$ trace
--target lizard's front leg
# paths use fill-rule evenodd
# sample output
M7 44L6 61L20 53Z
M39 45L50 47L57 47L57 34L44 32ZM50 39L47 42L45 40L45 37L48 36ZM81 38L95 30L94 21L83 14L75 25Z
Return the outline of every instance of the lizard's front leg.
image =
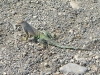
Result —
M38 43L38 37L36 36L35 35L33 41L36 43Z
M41 39L40 41L43 45L43 49L47 49L48 47L48 43L45 39Z

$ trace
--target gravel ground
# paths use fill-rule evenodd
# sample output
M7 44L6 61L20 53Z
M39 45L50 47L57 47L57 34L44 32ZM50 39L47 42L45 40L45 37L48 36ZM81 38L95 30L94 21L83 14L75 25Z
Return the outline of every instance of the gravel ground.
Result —
M82 66L86 67L88 69L86 73L83 75L99 75L100 73L100 1L98 0L76 0L71 1L65 0L0 0L0 75L63 75L59 70L60 67L67 64L68 63L75 63ZM86 48L90 50L91 51L84 51L78 50L80 51L65 49L61 49L53 46L49 46L49 48L45 50L43 49L41 44L37 44L32 42L20 41L20 37L23 32L22 28L20 26L16 28L15 27L16 23L18 20L22 20L26 21L34 27L41 31L45 30L53 34L56 34L58 39L56 41L62 45L72 46Z

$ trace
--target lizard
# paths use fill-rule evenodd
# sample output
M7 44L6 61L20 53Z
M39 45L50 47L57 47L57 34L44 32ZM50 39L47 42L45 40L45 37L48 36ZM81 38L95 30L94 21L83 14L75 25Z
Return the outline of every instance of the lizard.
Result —
M21 25L26 34L26 40L28 40L28 38L33 37L35 42L40 42L44 45L43 46L44 49L48 47L48 45L51 45L62 49L66 49L77 50L86 50L88 49L77 48L69 46L61 46L58 44L54 42L56 41L53 40L51 35L49 33L49 36L47 32L46 34L41 32L33 27L29 24L28 25L27 21L19 21L18 20L17 25Z

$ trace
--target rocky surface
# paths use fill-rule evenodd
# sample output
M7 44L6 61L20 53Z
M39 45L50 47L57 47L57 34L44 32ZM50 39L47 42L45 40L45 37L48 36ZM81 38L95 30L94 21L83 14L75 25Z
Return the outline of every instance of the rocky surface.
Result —
M98 0L80 0L74 1L76 0L71 1L65 0L0 0L0 75L63 75L59 70L60 67L69 63L73 63L78 64L87 68L87 72L83 75L99 75L100 73L100 1ZM24 20L26 21L34 27L41 31L45 30L53 34L56 34L58 38L56 41L62 45L72 46L86 48L90 50L91 51L84 51L78 50L80 51L65 49L61 49L53 46L49 46L49 48L45 50L43 49L41 44L37 44L32 42L20 41L20 36L24 33L20 26L16 28L16 22L19 20Z

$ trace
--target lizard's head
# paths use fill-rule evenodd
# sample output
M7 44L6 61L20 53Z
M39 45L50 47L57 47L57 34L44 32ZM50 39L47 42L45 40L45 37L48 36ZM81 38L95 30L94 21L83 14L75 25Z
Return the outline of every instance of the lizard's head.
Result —
M23 25L21 24L25 23L25 21L19 20L18 22L17 20L17 25Z

